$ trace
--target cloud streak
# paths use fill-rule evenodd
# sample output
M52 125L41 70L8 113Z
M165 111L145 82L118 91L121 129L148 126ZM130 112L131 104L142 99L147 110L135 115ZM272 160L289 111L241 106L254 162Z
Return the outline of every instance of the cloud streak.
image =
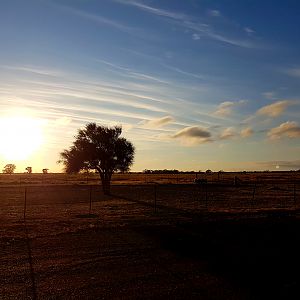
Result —
M194 20L189 16L185 14L173 12L148 5L138 1L132 0L124 1L126 0L114 0L115 2L134 7L150 14L166 18L166 19L175 23L180 26L186 30L190 30L194 31L192 38L196 40L200 39L201 37L205 37L210 39L235 46L247 48L255 48L256 46L253 42L243 39L232 38L228 37L223 34L215 32L212 27L208 24L204 23L200 23ZM221 16L220 12L216 10L211 10L211 16L217 17Z
M299 78L300 78L300 68L292 68L290 69L284 70L284 74L285 73L290 76L292 77Z
M139 29L127 25L111 19L112 18L106 18L102 16L86 12L85 11L76 9L72 7L61 4L56 3L52 3L52 5L64 11L85 19L95 23L95 24L100 25L108 26L115 29L126 33L144 38L144 33Z
M166 116L164 117L155 119L144 122L143 121L143 125L144 127L157 128L161 127L174 121L174 118L170 116Z

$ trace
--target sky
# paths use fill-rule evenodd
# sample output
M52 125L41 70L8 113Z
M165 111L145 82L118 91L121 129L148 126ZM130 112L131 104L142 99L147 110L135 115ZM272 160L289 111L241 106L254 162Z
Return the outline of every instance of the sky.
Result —
M33 172L41 172L43 168L49 168L49 172L60 172L63 167L57 163L61 151L70 147L78 129L91 122L107 126L122 125L123 135L135 145L136 152L133 172L145 169L218 170L232 171L243 170L285 170L300 169L300 1L246 0L242 1L228 0L163 0L1 0L0 8L0 168L9 163L16 164L18 172L24 172L27 166L33 166Z

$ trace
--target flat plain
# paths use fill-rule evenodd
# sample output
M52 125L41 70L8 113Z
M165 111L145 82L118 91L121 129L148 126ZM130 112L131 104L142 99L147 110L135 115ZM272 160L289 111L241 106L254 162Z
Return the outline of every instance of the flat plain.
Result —
M299 267L299 216L300 172L267 172L263 173L164 174L116 174L112 182L112 196L104 196L96 175L28 174L0 175L0 299L275 299L289 299L298 292L299 280L297 274ZM196 177L208 179L208 184L197 185L192 182Z

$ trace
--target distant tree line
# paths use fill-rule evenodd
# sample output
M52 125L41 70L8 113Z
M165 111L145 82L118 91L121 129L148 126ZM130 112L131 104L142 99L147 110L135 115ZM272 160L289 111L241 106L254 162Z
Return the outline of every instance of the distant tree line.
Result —
M143 173L146 174L177 174L181 173L182 174L197 173L201 172L200 170L199 172L193 171L180 171L176 169L158 169L154 170L147 169L143 170Z

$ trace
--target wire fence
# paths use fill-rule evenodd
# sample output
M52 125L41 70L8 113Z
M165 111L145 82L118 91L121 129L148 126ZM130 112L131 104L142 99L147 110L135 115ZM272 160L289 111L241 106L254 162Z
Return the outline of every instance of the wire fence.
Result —
M137 185L113 184L111 187L112 198L124 199L138 203L142 206L151 207L154 211L161 210L175 209L187 212L234 212L250 210L257 211L266 209L273 210L278 209L297 210L299 207L299 197L300 183L279 183L275 184L269 183L256 183L241 185L228 185L211 183L203 184L141 184ZM19 219L26 216L47 218L47 215L56 215L65 214L66 218L71 216L72 214L95 213L97 209L97 205L102 205L108 198L103 194L101 185L19 185L15 186L10 186L0 187L0 204L1 210L0 215L2 220L15 219Z

